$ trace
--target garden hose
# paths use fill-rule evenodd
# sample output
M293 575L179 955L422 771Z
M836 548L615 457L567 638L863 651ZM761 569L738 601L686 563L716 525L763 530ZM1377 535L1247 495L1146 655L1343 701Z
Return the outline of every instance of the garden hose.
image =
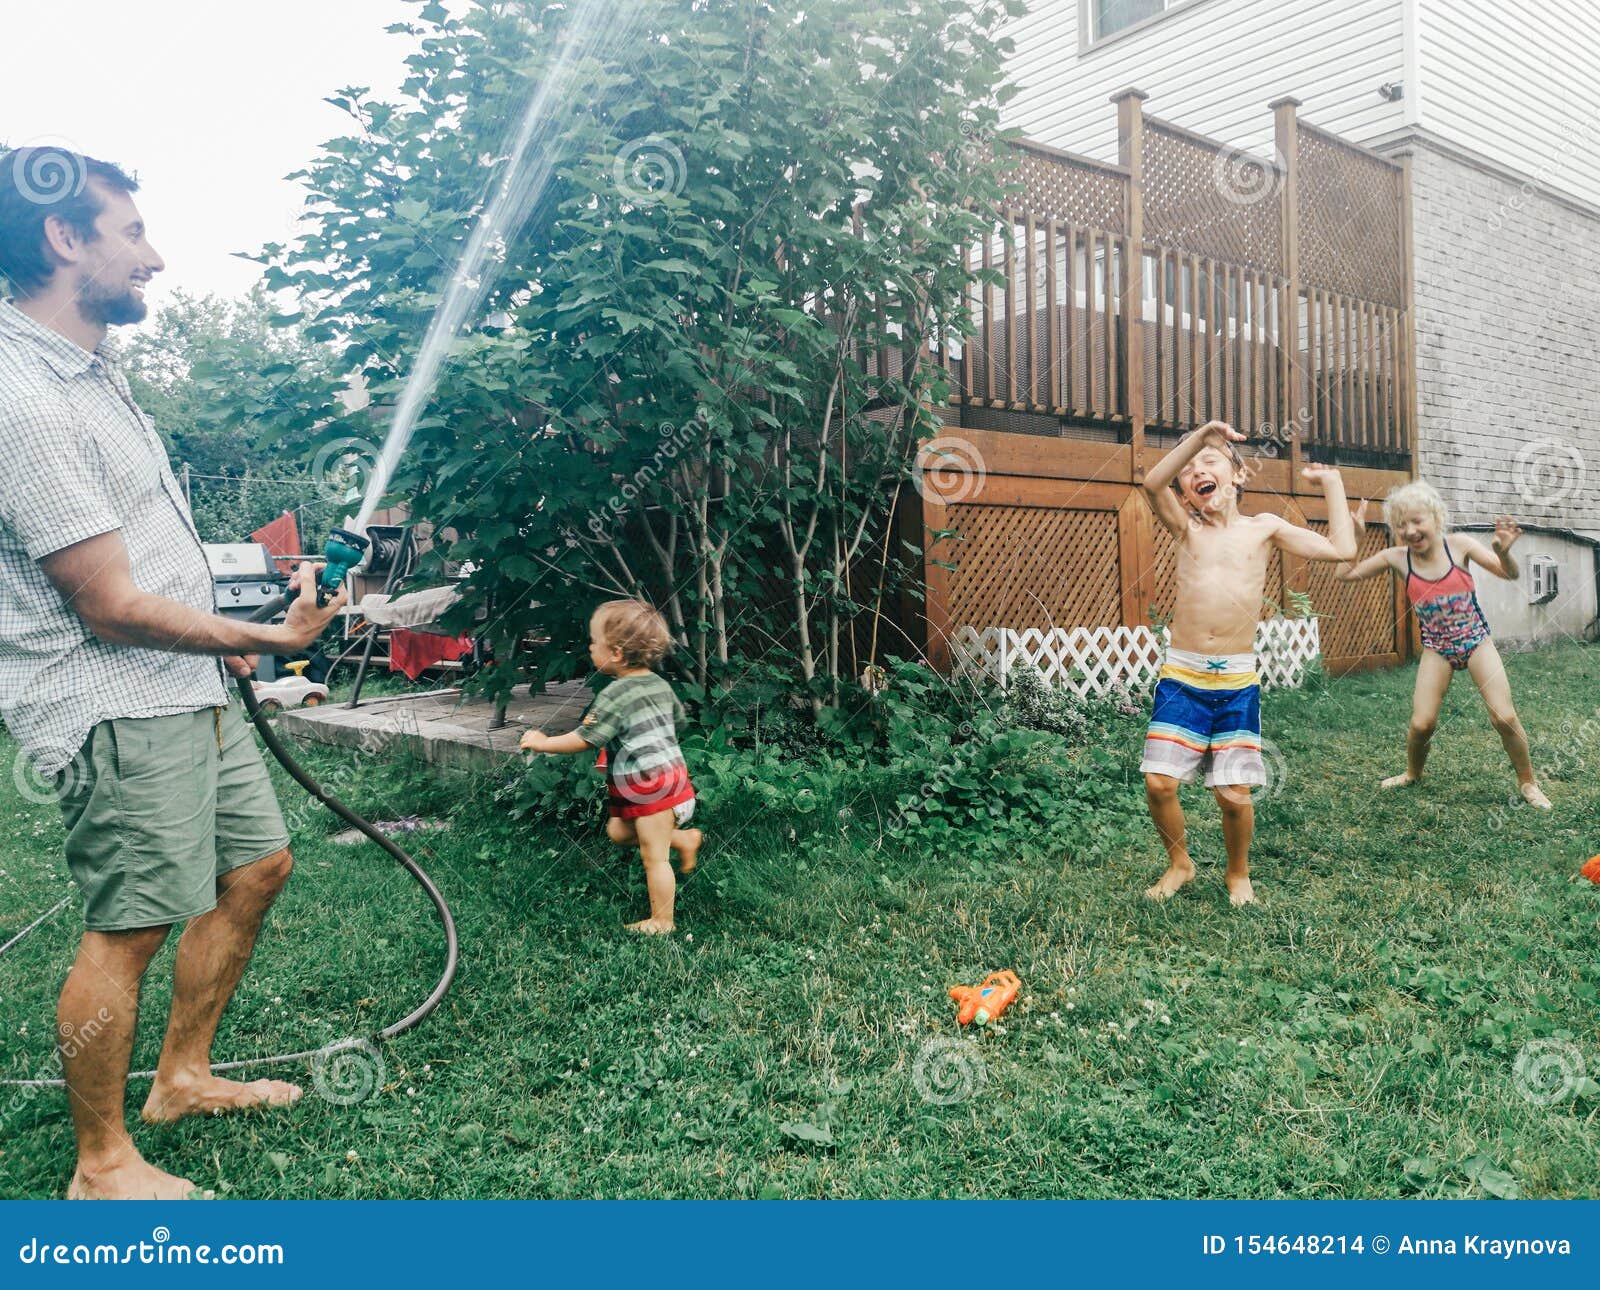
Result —
M263 742L286 771L308 793L336 815L380 846L420 885L432 903L445 939L446 961L436 985L423 1002L399 1020L369 1036L348 1038L316 1049L212 1064L212 1072L231 1071L257 1066L286 1064L305 1061L324 1062L338 1052L386 1041L414 1028L437 1008L453 982L459 962L458 937L452 912L434 882L410 854L318 783L283 745L260 707L249 678L238 679L242 701ZM68 902L64 899L0 947L0 954L4 954ZM266 621L285 608L293 596L291 592L261 607L252 617L252 621ZM58 1079L0 1080L0 1085L30 1087L62 1087L65 1081ZM130 1072L129 1078L153 1078L155 1071Z

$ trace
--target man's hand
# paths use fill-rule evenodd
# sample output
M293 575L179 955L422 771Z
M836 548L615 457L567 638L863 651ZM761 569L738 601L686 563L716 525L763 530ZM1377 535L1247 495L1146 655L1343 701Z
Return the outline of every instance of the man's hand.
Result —
M1494 535L1491 544L1495 551L1502 555L1506 554L1522 535L1522 531L1517 521L1511 515L1501 515L1496 519Z
M324 565L320 563L305 562L297 566L290 584L298 591L297 597L291 604L281 629L287 638L285 652L307 649L317 640L347 600L345 588L341 587L325 606L318 607L316 581Z
M224 657L223 662L230 675L241 679L254 676L260 657L257 653L245 655L231 655Z

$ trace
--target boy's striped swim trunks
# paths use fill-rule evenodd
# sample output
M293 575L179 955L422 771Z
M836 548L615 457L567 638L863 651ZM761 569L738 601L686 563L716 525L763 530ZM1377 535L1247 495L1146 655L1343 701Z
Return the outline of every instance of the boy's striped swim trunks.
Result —
M1258 678L1253 654L1209 656L1168 648L1159 676L1140 771L1173 777L1184 783L1193 782L1204 767L1206 787L1266 784L1267 774L1261 751Z

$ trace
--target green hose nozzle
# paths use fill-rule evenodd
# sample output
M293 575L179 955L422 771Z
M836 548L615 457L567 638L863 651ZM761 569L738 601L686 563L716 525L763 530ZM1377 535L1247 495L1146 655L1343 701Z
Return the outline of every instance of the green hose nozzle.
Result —
M345 529L335 528L330 531L323 553L325 565L317 581L317 603L323 607L339 590L351 570L360 564L370 547L370 539ZM294 594L292 589L287 598L292 601Z

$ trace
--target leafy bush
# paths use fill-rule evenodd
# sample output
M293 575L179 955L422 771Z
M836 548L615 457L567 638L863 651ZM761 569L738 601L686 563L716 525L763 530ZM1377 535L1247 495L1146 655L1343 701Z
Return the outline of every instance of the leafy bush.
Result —
M778 676L756 673L709 693L682 687L699 712L679 733L697 793L724 825L760 818L788 820L791 844L800 855L832 850L877 853L886 841L903 850L986 866L1002 858L1091 849L1139 813L1121 760L1089 744L1113 722L1129 720L1130 701L1084 700L1046 686L1035 672L1025 672L1004 700L973 687L953 684L919 663L895 662L872 691L855 686L850 707L825 708L814 722L809 708L795 704ZM514 817L598 829L604 792L589 757L535 758L502 794Z
M1105 697L1082 698L1066 687L1051 687L1036 668L1027 665L1011 675L1009 688L997 714L1001 725L1056 734L1075 746L1090 743L1110 725L1140 715L1144 705L1123 686Z
M1101 749L1074 755L1049 733L1016 728L989 730L963 744L920 785L900 799L891 835L924 846L933 846L975 862L1035 852L1088 849L1115 830L1117 820L1128 816L1128 791L1118 761Z

